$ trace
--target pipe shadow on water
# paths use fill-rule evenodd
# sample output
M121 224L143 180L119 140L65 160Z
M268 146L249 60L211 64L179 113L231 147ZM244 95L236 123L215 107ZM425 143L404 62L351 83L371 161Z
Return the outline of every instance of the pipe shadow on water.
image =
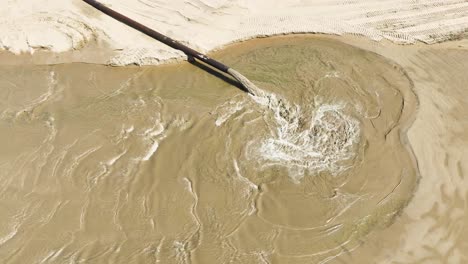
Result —
M218 78L226 82L231 85L235 86L236 87L244 92L248 93L249 91L240 83L236 80L229 76L223 73L204 64L198 61L194 58L190 56L188 56L188 62L197 67Z

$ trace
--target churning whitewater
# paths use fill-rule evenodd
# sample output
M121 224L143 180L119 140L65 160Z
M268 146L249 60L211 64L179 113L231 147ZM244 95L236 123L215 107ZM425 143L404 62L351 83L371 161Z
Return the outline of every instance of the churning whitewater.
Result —
M273 166L280 166L288 168L288 176L296 182L300 180L306 172L313 174L326 171L336 175L349 167L339 164L355 156L353 146L359 142L359 122L344 113L345 103L339 102L332 104L322 104L315 110L311 102L302 107L297 104L292 104L286 100L274 94L263 91L251 83L248 83L249 91L255 91L255 95L249 95L251 99L262 109L264 114L262 118L269 128L268 136L248 142L246 149L249 159L256 160L260 163L260 169ZM244 106L256 107L247 103L244 96L240 101L230 101L219 107L222 111L216 122L217 126L221 125L233 114L239 111L245 111Z

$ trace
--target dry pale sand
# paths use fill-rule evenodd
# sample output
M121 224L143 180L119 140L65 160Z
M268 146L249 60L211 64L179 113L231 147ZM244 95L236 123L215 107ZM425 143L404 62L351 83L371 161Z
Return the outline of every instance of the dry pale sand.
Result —
M362 35L374 40L386 39L399 43L409 44L421 41L427 43L442 41L455 37L468 28L468 3L464 0L413 0L361 0L357 1L337 0L285 0L281 1L261 0L252 1L244 0L196 0L192 1L180 0L167 1L147 0L102 0L102 2L148 26L205 52L219 48L229 43L255 37L291 33L317 33ZM170 49L96 11L80 0L65 1L59 0L38 1L5 0L0 11L0 48L15 53L25 52L29 53L50 50L56 52L67 52L68 56L57 58L33 58L42 63L54 63L66 61L84 61L117 64L115 65L138 64L158 64L167 60L184 58L181 54ZM100 56L96 56L96 46L101 47L105 44L105 48L100 50Z
M230 163L229 176L235 185L210 196L210 187L226 186L206 175L214 175L223 170L213 165L216 171L194 165L205 161L214 164L227 157L219 156L196 159L189 153L205 153L216 150L200 143L193 149L179 146L180 156L170 148L188 139L182 135L170 137L166 132L181 131L189 138L203 134L206 121L222 127L220 135L200 139L215 146L227 143L219 142L229 126L243 135L241 128L250 124L249 118L255 117L237 97L238 91L199 72L184 79L168 78L180 71L192 71L192 65L163 66L154 72L143 69L94 69L92 74L85 65L71 65L56 69L32 65L74 61L125 64L155 64L181 56L93 11L79 1L65 2L49 1L49 6L39 3L7 2L8 10L0 11L5 23L0 23L0 46L14 53L36 51L33 55L14 55L8 52L0 53L2 78L0 88L2 149L0 153L2 212L5 216L0 225L0 255L4 262L24 263L24 259L43 263L84 262L88 263L162 261L177 257L177 263L212 263L202 260L204 256L221 256L236 263L377 263L468 263L468 152L468 91L468 41L466 37L468 3L464 1L292 1L285 2L205 1L163 3L159 1L106 2L134 18L205 51L217 48L234 41L258 36L296 32L352 33L366 36L314 37L308 41L329 39L376 53L397 66L388 72L391 76L388 86L397 84L393 70L407 76L408 88L402 78L396 88L404 99L400 108L405 120L398 125L399 138L405 149L386 154L400 157L396 164L404 164L410 159L418 183L405 185L396 184L384 175L399 166L385 165L379 178L385 184L367 193L385 191L393 205L386 208L378 221L360 229L359 236L350 236L347 229L326 228L325 234L339 232L333 243L303 240L306 235L315 236L303 231L328 219L316 215L310 222L304 221L315 209L291 220L288 201L301 201L292 190L297 182L306 183L300 162L282 174L301 175L260 190L255 173L249 178L239 161ZM240 66L240 70L266 90L281 94L281 89L261 80L255 73L269 70L254 59L243 64L221 51L217 55ZM279 199L268 204L267 197L258 216L272 221L245 220L251 215L251 206L261 209L263 204L249 204L265 191L277 192ZM217 248L201 246L199 234L218 240L217 234L230 236L229 242ZM248 50L273 40L265 39L233 45L228 51ZM327 179L311 184L321 190L320 197L334 196ZM231 211L220 208L216 197L224 197L223 203L232 205L239 218ZM158 182L147 175L172 175L179 178ZM299 230L296 234L271 229L265 224ZM174 159L184 165L180 169L169 166L167 170L160 171L164 164L173 164ZM350 215L365 215L372 206L366 205ZM245 187L253 189L239 197L234 190ZM84 75L87 87L81 91L76 85ZM258 174L269 180L276 177L275 171ZM272 204L282 208L275 214L266 214ZM159 201L156 205L137 192L145 193ZM457 38L461 40L428 45L417 41L430 43ZM99 81L99 73L110 76L109 83ZM261 164L282 162L281 158L269 158ZM180 208L174 209L166 205L178 200ZM107 135L98 129L103 126L113 133ZM179 215L178 219L161 217L161 215ZM179 114L172 118L164 116L173 111ZM304 184L303 193L307 194L311 186ZM339 164L332 161L325 172ZM164 100L148 100L156 94ZM158 195L158 193L179 193L184 195ZM380 59L370 58L368 67ZM98 112L107 116L91 119ZM123 187L116 193L108 187ZM30 89L33 83L40 83L37 89ZM231 224L245 221L245 227ZM334 250L320 256L328 247ZM392 194L401 187L405 192ZM290 98L302 98L294 92ZM233 155L242 158L239 149ZM158 159L160 151L168 154ZM64 179L52 177L63 173ZM134 109L130 112L119 103ZM385 151L372 158L378 160ZM389 41L412 44L398 45ZM67 77L67 73L75 73L75 77ZM226 87L221 92L215 87ZM190 108L193 116L185 113ZM145 160L153 163L140 165Z

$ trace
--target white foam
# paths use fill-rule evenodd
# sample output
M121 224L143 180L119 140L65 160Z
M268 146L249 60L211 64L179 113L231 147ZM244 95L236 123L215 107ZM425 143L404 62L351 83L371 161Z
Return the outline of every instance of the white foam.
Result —
M262 167L279 166L287 168L292 179L299 182L306 172L315 173L326 171L335 175L345 170L346 166L341 165L342 162L350 159L355 155L352 149L353 145L359 141L360 131L359 122L344 113L345 104L341 103L331 104L323 104L315 109L302 109L299 105L291 103L273 94L264 93L267 95L260 97L254 96L253 99L260 105L267 108L272 116L269 120L269 124L272 130L271 135L258 141L248 144L248 151L250 159L259 159Z
M49 101L60 92L62 91L62 90L58 88L58 82L55 71L51 71L49 74L48 79L48 84L47 91L43 94L37 98L33 100L28 104L18 111L17 110L16 115L17 117L26 112L30 112L41 105Z
M123 151L123 152L108 160L106 163L107 166L111 166L124 155L127 153L127 150Z
M246 103L245 97L244 97L240 100L231 100L227 102L216 108L215 112L217 116L215 123L216 126L220 126L224 123L232 116L243 109L245 107Z
M156 152L159 146L159 142L155 141L154 141L150 148L148 149L146 155L145 153L145 157L144 155L141 160L144 161L148 161Z
M247 186L248 186L248 191L249 195L253 190L258 190L258 186L251 181L247 178L241 174L238 164L237 160L234 159L233 162L234 168L239 180Z
M9 241L10 240L15 237L18 232L18 226L15 226L11 232L1 237L0 238L0 245L2 245Z
M148 161L156 152L159 146L159 141L166 137L165 133L164 135L165 129L162 123L158 122L154 125L154 126L143 131L143 133L138 135L143 136L144 140L148 141L150 142L150 146L147 150L145 155L140 159L143 161ZM159 115L158 118L159 120Z

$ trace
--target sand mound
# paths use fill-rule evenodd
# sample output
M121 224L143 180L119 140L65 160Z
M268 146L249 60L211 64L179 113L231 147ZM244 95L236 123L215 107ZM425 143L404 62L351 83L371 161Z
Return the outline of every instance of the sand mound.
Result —
M148 26L205 52L221 47L228 43L256 37L290 33L358 34L375 40L388 39L395 42L408 44L418 41L432 43L455 38L468 29L468 3L462 0L442 1L425 0L419 1L329 1L301 1L291 0L272 3L266 0L253 1L227 0L168 1L140 0L121 1L113 0L101 1L116 10ZM4 11L0 11L1 18L0 29L4 34L0 37L0 48L17 53L45 49L57 52L79 49L95 38L106 42L119 53L113 58L106 58L104 62L110 61L113 65L142 64L156 64L183 56L147 37L94 10L82 1L71 2L55 0L48 1L47 6L37 0L30 1L26 4L18 0L9 0Z
M50 11L47 10L47 6L32 5L32 7L26 8L17 3L10 1L10 5L5 9L9 12L0 12L2 19L0 19L0 30L3 34L0 40L0 48L11 51L15 53L26 52L32 53L37 50L49 50L55 52L60 52L81 49L89 42L99 37L102 38L103 33L98 34L93 28L91 24L83 20L83 14L73 12L69 7L59 6L52 7Z

